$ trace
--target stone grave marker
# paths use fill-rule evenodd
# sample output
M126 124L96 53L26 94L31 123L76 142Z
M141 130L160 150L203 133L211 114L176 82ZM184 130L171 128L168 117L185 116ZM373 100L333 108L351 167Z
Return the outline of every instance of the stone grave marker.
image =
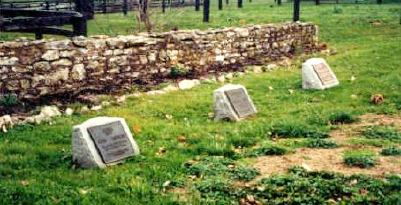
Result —
M316 89L323 90L329 88L334 87L339 85L339 82L336 77L334 73L329 66L325 60L321 58L311 58L302 64L302 85L303 89Z
M257 111L245 87L241 85L228 84L214 91L214 114L215 120L229 119L234 121L238 121L251 115L255 114Z
M104 168L107 166L120 163L127 158L139 154L139 149L124 119L115 117L95 117L79 125L74 126L72 137L72 144L73 162L79 166L85 168L90 168L97 167Z

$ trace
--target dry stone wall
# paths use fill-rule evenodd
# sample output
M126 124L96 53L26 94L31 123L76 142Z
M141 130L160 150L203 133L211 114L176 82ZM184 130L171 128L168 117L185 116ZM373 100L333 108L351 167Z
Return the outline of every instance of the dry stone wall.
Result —
M191 78L204 74L238 70L244 65L270 61L293 56L295 51L310 52L317 48L317 26L306 23L288 23L274 25L270 24L245 27L241 28L229 28L201 31L197 30L169 32L165 33L132 35L115 37L97 36L89 38L77 37L70 40L50 41L43 40L35 41L4 42L0 44L0 92L4 94L11 93L16 94L22 100L37 100L55 96L74 95L84 91L90 91L102 93L127 89L134 84L142 85L158 83L168 78L172 67L179 67L187 70Z

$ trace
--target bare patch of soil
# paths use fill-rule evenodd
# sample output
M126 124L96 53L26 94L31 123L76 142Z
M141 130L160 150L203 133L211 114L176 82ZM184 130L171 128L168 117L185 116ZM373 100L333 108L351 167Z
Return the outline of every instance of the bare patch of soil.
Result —
M387 174L401 174L401 161L400 157L393 156L389 157L378 157L378 164L374 167L366 169L355 167L350 167L344 164L342 158L343 152L348 148L326 149L320 149L300 148L295 153L283 156L265 156L257 158L254 164L254 167L260 170L262 176L268 176L280 173L285 173L290 167L299 166L315 171L328 171L339 172L346 175L359 174L363 174L375 176L383 176ZM379 150L369 149L376 152Z
M347 144L348 139L355 136L360 132L363 127L375 125L379 125L394 126L400 128L401 124L401 116L390 116L382 115L368 114L360 117L360 122L349 125L342 125L336 130L332 131L331 135L331 139L337 142L342 147L334 149L325 149L299 148L293 153L282 156L264 156L256 158L253 164L254 167L260 170L262 177L286 172L290 167L299 166L315 171L329 171L338 172L346 175L359 174L363 174L380 177L389 174L401 174L401 156L380 156L379 153L381 149L373 147L367 146L358 147L357 145L353 145ZM374 167L367 169L366 168L350 167L344 164L342 156L345 151L354 150L359 149L372 151L378 154L377 158L378 164Z

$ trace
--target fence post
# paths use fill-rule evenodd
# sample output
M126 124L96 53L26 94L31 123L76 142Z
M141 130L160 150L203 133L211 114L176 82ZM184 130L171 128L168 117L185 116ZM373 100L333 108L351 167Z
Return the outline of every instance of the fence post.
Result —
M230 4L229 3L229 0L226 0L226 5Z
M208 0L204 0L203 5L203 22L209 22L209 17L210 1Z
M299 21L300 17L300 0L294 0L294 4L293 8L294 6L293 15L293 20L294 22Z
M81 17L73 17L72 19L73 31L73 35L76 36L87 36L87 22L85 17L83 16Z
M218 9L221 10L223 9L223 0L218 0Z
M238 8L242 8L243 7L243 3L242 0L238 0L237 4L238 3L237 7L238 5Z
M49 10L50 9L50 5L48 1L46 1L45 4L45 10Z
M199 11L200 9L200 0L195 0L195 11Z
M38 40L43 39L43 34L40 28L38 29L36 29L35 32L35 39Z
M165 13L166 4L165 0L162 0L162 12Z
M320 5L320 0L315 0L315 5Z
M103 0L102 8L102 12L105 13L107 12L107 0Z
M282 0L277 0L277 3L280 7L282 4Z
M123 0L123 11L124 15L127 15L128 9L128 1L127 0Z
M84 18L89 19L93 19L94 17L94 0L75 0L75 11L76 11L82 14Z

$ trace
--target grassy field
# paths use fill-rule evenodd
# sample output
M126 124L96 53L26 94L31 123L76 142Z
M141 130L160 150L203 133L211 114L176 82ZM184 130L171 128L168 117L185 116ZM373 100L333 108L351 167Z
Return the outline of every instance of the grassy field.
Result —
M246 86L260 113L251 118L237 123L225 122L215 122L208 117L212 110L212 91L222 85L216 84L204 84L192 90L175 92L160 96L146 96L130 99L122 106L112 106L98 112L57 118L52 125L20 126L4 134L0 132L0 204L203 204L226 204L257 200L269 204L375 203L384 204L401 204L401 170L372 176L359 174L377 167L386 169L386 159L392 159L393 167L401 166L399 152L401 144L400 124L353 127L354 124L365 122L360 117L368 113L399 120L401 112L401 26L399 22L400 4L374 5L322 5L318 7L306 4L302 6L301 19L319 24L321 41L336 49L338 54L326 57L341 82L341 86L324 91L306 91L301 89L300 63L304 59L298 59L296 66L260 74L249 74L233 81ZM142 155L132 158L122 165L112 167L102 170L94 169L90 170L74 169L71 164L71 127L92 117L105 115L124 117L135 132L135 137L141 149ZM174 27L182 29L233 26L248 24L280 22L291 20L291 6L287 4L280 7L254 0L239 10L232 6L221 12L212 9L211 24L201 23L201 13L195 13L192 8L170 10L166 15L154 13L158 30L168 30ZM268 163L274 158L259 158L274 155L280 159L293 156L301 149L312 150L322 150L316 148L332 148L326 150L335 150L349 167L354 176L330 173L324 171L310 172L296 165L288 171L268 176L255 165L260 161ZM131 13L128 19L118 14L107 15L98 15L90 25L90 34L129 34L136 19ZM358 131L350 134L349 138L340 141L332 133L349 127ZM380 93L385 96L385 102L380 105L370 104L370 95ZM336 125L335 122L349 122L349 125ZM330 134L332 139L319 139ZM351 81L353 75L357 80Z

